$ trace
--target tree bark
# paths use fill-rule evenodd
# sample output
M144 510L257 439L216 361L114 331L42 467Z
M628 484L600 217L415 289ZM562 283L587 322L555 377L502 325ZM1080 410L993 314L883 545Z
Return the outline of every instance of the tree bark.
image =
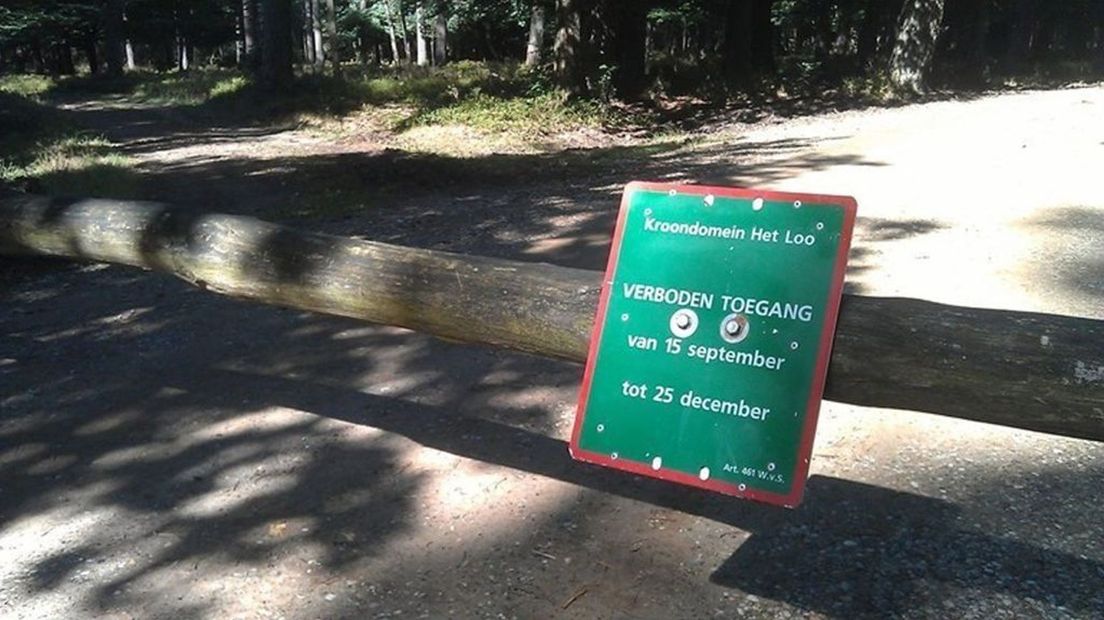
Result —
M325 64L325 53L323 40L321 10L319 0L310 0L311 28L311 60L316 69L320 69Z
M108 74L112 76L119 76L123 74L125 65L124 32L124 0L109 0L103 5L105 52L105 59Z
M973 0L973 6L974 12L972 21L969 62L975 74L974 78L979 83L983 83L989 79L989 70L988 41L990 25L990 11L989 0Z
M263 41L261 48L261 83L265 88L273 90L285 87L291 83L292 75L291 0L261 0L262 17L261 26Z
M559 26L557 32L554 49L555 60L554 69L559 86L571 97L585 94L587 90L583 60L585 43L582 34L581 8L584 0L557 0L557 15Z
M125 65L127 69L132 71L136 69L136 62L134 49L130 36L129 22L124 10L123 15L124 43L125 59Z
M417 57L416 61L418 66L427 66L429 63L429 58L427 42L424 34L425 30L425 15L424 4L422 0L417 0L415 4L415 23L416 51Z
M1014 72L1023 71L1032 45L1032 38L1035 22L1036 8L1034 0L1014 0L1013 6L1006 53L1006 70Z
M94 31L87 35L84 41L84 48L89 66L89 70L92 75L100 74L100 64L97 49L96 32ZM40 47L34 48L38 54L38 70L42 71L42 63Z
M57 199L20 195L0 200L0 254L38 254L129 265L171 274L206 290L245 299L409 328L456 341L477 343L578 362L585 362L602 275L598 272L417 249L299 231L247 217L196 211L152 203L89 199ZM832 400L862 405L915 410L1104 442L1104 321L1033 313L958 307L917 300L846 295L841 307L825 396Z
M894 91L899 95L908 96L926 94L927 90L926 80L941 28L945 0L905 0L898 23L897 35L889 63L889 81Z
M774 0L753 0L751 19L751 64L754 73L761 75L767 75L773 73L776 68L774 52L775 36L775 30L772 20L772 16Z
M616 71L614 75L614 86L618 97L629 100L638 98L646 87L646 21L648 5L640 1L610 3L609 8L613 10L615 26L613 41L613 48L616 65Z
M531 68L540 65L542 58L545 20L543 0L532 0L530 12L529 28L525 61L525 66Z
M334 75L339 77L341 73L339 49L340 48L337 31L336 20L336 11L334 0L325 0L326 10L326 46L325 55L331 62Z
M176 43L177 47L176 51L177 61L177 69L180 71L187 71L190 69L191 63L189 44L185 35L178 33L176 39Z
M442 66L446 64L448 60L448 7L446 2L439 0L434 21L434 64L438 66Z
M75 65L73 60L72 49L66 40L55 45L54 49L55 63L55 68L57 73L63 75L71 75L75 73Z
M243 66L249 70L256 70L258 62L259 13L256 0L241 0L242 31L243 47Z
M397 41L395 22L390 0L385 0L384 4L391 49L392 55L392 62L396 64L400 62L401 58Z
M407 25L404 8L402 0L397 0L397 16L399 25L406 59L409 63L414 55L411 45Z
M746 85L751 82L753 64L752 59L752 21L754 16L752 3L748 1L731 2L726 5L722 60L725 74L730 81L740 85Z

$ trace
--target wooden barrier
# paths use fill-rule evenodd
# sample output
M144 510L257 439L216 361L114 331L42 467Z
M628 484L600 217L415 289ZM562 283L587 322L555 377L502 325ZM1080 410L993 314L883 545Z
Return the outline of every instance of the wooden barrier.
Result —
M575 362L584 362L601 280L600 272L410 248L301 231L247 217L203 212L156 203L93 199L65 199L17 195L0 199L0 253L45 255L128 265L172 274L209 291L256 301L409 328L451 340L495 346ZM1054 315L957 307L910 299L847 295L843 300L825 398L862 405L915 410L1104 442L1104 321Z

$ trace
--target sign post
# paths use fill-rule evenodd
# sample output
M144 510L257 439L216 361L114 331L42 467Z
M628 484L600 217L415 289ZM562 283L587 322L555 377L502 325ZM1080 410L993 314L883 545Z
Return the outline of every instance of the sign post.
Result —
M684 185L632 183L625 189L599 305L570 446L573 458L791 508L800 502L808 470L856 210L855 200L847 197Z

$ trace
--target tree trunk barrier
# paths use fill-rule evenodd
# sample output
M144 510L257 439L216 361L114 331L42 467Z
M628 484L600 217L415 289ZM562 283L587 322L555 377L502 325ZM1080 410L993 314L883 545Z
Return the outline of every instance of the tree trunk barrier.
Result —
M454 341L481 344L580 363L585 361L602 277L602 272L412 248L302 231L249 217L206 212L148 202L16 195L0 198L0 254L51 256L132 266L173 275L203 289L233 297L406 328ZM953 306L914 299L844 295L824 398L858 405L911 410L1104 442L1104 321L1047 314Z

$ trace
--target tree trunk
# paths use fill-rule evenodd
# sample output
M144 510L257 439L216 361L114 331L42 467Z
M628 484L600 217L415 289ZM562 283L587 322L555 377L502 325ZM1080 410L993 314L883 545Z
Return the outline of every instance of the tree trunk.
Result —
M425 17L424 4L421 0L417 0L415 4L415 27L417 62L417 66L427 66L429 63L429 57L427 43L424 33L425 29Z
M528 39L527 44L525 62L525 66L530 68L539 66L542 60L542 52L544 35L545 17L543 0L532 0L530 14Z
M554 69L559 86L571 97L582 95L587 91L584 66L585 44L582 34L581 11L583 0L556 0L558 27L554 48L555 63Z
M108 0L103 6L105 53L105 58L108 74L112 76L119 76L123 74L125 65L124 32L124 0Z
M129 265L172 274L209 291L256 301L409 328L451 340L484 344L579 362L585 361L603 274L599 272L410 248L299 231L246 217L174 208L154 203L84 199L54 199L21 195L0 200L0 253L48 255ZM875 298L846 295L841 306L824 397L860 405L921 411L1104 442L1104 321L1033 313L967 308L899 298Z
M319 0L309 0L311 16L311 60L316 69L321 69L325 62L325 54L323 40L321 11Z
M136 65L134 49L130 36L130 31L129 22L126 14L124 10L123 15L124 41L125 61L127 69L132 71L136 69Z
M413 59L414 54L412 49L407 26L404 7L401 0L397 0L397 16L406 60L409 62Z
M1104 3L1098 2L1095 5L1095 16L1094 20L1095 24L1093 36L1095 48L1095 52L1093 62L1093 66L1097 72L1104 73Z
M1015 0L1013 6L1006 55L1006 69L1011 72L1021 72L1024 68L1031 48L1036 12L1035 2L1031 0Z
M266 88L271 90L283 88L290 84L292 77L292 49L291 20L292 10L290 0L261 0L261 29L262 35L261 56L261 84Z
M740 1L727 3L725 17L722 61L726 77L733 83L744 86L751 83L753 62L752 57L752 22L754 15L752 1Z
M968 61L974 72L974 78L979 83L985 83L989 77L988 39L990 26L990 11L989 0L974 0L974 13L972 23L970 52L968 56Z
M639 97L646 87L646 21L648 5L642 2L633 2L614 2L610 6L614 13L615 23L613 46L617 66L614 76L614 87L619 98L631 100Z
M301 36L301 44L304 64L313 66L315 62L315 54L313 30L313 21L311 9L311 0L304 0L302 3L302 28L300 28Z
M338 38L336 22L336 12L334 0L325 0L327 12L326 17L326 34L327 48L325 53L332 65L334 76L340 76L341 71L340 62L341 62L339 50L340 46Z
M188 71L191 65L190 48L186 36L182 34L178 34L176 39L177 43L177 69L180 71Z
M235 17L235 65L239 67L243 66L245 53L244 52L244 44L242 32L242 20L240 10Z
M774 0L753 0L751 19L751 40L750 47L751 63L753 72L760 75L768 75L773 73L776 69L774 52L775 36L775 30L772 20L772 16Z
M397 40L395 22L390 0L385 0L384 4L387 23L387 28L390 41L393 65L399 63L401 59Z
M241 0L242 33L243 45L243 66L248 70L256 70L258 62L259 13L256 0Z
M65 75L71 75L75 73L75 65L73 60L72 49L66 40L55 45L56 69L58 74Z
M435 36L434 41L434 63L438 66L442 66L446 64L448 60L448 8L447 3L443 0L438 1L437 12L435 16L434 23Z
M937 42L943 17L944 0L905 0L898 23L898 32L889 63L889 81L895 93L904 96L922 95L927 92L926 79Z
M84 39L84 48L89 66L89 70L92 75L97 75L100 71L100 67L97 49L97 36L94 30ZM41 70L41 59L40 52L36 45L36 51L39 51L39 70Z

